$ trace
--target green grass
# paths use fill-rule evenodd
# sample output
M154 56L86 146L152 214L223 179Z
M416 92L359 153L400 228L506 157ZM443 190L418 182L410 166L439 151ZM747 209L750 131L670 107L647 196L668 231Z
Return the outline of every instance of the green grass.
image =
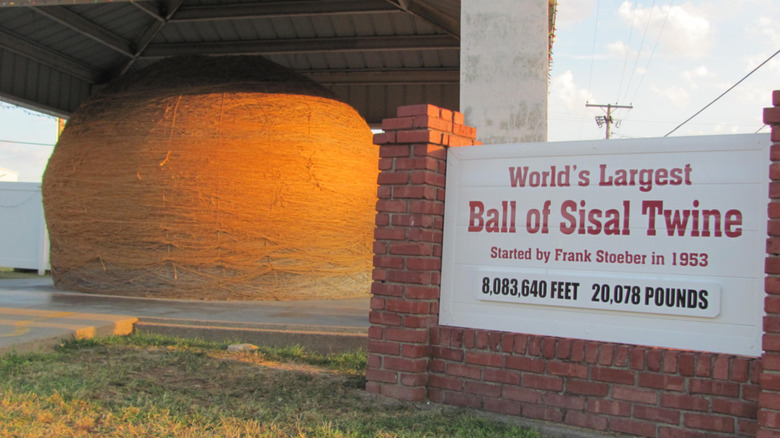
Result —
M369 395L364 391L366 354L361 352L324 356L293 347L279 349L263 348L251 352L227 353L226 344L148 335L135 335L68 342L53 353L20 355L10 354L0 358L0 437L62 437L85 436L140 437L376 437L542 437L537 432L453 408L393 401Z

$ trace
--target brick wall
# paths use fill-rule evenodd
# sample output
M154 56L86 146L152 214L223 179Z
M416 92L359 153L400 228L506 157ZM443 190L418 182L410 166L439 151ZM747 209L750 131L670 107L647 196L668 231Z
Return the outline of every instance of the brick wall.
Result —
M780 437L780 144L772 147L770 195L766 271L766 312L763 358L755 358L454 327L438 326L438 320L446 156L446 147L477 144L475 130L464 125L463 115L426 104L399 108L396 118L384 120L384 133L374 137L381 151L375 239L374 279L369 328L368 391L403 400L422 400L578 426L602 431L650 437L702 437L739 436ZM772 141L780 143L780 92L774 92L773 108L765 109L765 123L772 125Z
M759 437L780 436L780 91L773 91L773 108L764 108L764 123L771 126L771 141L770 158L771 162L769 172L770 179L768 213L768 235L766 249L767 254L765 268L766 273L765 286L766 290L763 347L765 352L762 358L762 373L760 378L762 390L759 399L759 409L758 418L761 430Z
M418 401L427 398L428 369L431 356L430 328L438 324L439 294L443 224L446 147L474 145L476 130L464 125L463 114L428 105L398 107L397 118L383 120L382 127L385 133L376 135L374 141L380 148L377 212L374 251L374 264L368 350L367 391L401 399Z
M428 384L428 397L431 401L606 431L653 437L706 437L710 431L726 436L754 436L756 432L756 413L760 389L758 385L758 359L718 354L692 352L542 336L436 326L432 331L432 354Z

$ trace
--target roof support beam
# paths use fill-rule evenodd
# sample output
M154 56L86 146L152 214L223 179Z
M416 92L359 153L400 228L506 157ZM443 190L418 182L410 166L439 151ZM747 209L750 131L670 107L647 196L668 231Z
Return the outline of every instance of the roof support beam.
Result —
M64 7L58 6L51 6L49 7L31 7L30 9L55 21L125 56L132 57L134 50L132 46L129 42L118 36L72 12Z
M434 68L430 69L402 70L359 70L337 71L301 71L300 73L321 84L330 85L342 84L353 85L379 85L402 84L458 84L460 80L459 69L455 68Z
M247 19L298 16L325 15L338 15L393 12L398 9L381 2L372 2L348 0L320 1L300 0L296 1L230 4L226 5L187 6L180 8L171 21L177 22Z
M239 42L164 44L150 45L147 50L143 53L142 57L165 57L186 54L216 55L223 54L261 55L278 54L294 54L324 52L335 52L425 50L459 49L459 42L448 35L417 35L415 36L364 37L293 39Z
M430 6L423 1L417 0L384 0L402 10L423 20L456 38L460 39L460 17L452 17Z
M162 9L159 4L155 2L141 1L135 1L130 4L145 13L152 18L159 22L164 23L166 19L162 16L163 14Z
M117 2L131 2L136 0L22 0L16 1L4 2L0 4L0 8L11 7L34 7L58 5L63 5L68 6L78 4L112 3Z
M164 16L156 15L159 19L151 24L140 37L137 42L137 49L133 56L121 69L116 76L119 76L125 74L143 53L155 37L169 21L171 17L175 14L182 4L184 0L173 0L168 2L165 9L167 10ZM137 1L135 4L138 5Z
M97 71L74 60L36 43L0 30L0 47L8 50L75 77L93 84L101 80L101 74Z

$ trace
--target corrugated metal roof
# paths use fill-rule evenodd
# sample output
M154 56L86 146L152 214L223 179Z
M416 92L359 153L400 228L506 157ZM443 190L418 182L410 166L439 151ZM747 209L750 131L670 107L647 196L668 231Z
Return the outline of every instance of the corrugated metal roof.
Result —
M187 53L214 55L259 54L308 76L335 91L339 97L351 104L371 123L378 124L383 118L394 116L397 105L431 103L456 109L458 105L460 0L168 0L133 2L99 2L79 0L28 2L26 6L0 0L0 73L11 82L0 82L0 98L62 115L70 114L91 91L115 77L145 67L162 58ZM37 71L35 78L23 77L33 69Z

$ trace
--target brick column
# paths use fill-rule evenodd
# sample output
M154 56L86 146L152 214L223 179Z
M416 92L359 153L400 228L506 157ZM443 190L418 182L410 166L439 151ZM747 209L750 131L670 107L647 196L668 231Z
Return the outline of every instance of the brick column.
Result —
M762 368L760 380L761 392L759 398L758 425L759 423L758 437L780 437L780 90L773 92L773 108L764 108L764 123L771 127L771 141L770 158L771 162L769 172L770 177L768 214L769 218L768 225L767 253L765 267L766 276L765 281L765 308L763 345L764 353L761 359Z
M399 399L419 401L427 397L428 365L430 358L430 328L438 324L443 225L446 148L452 146L475 145L476 130L464 125L464 114L428 105L398 107L396 118L385 119L381 125L385 133L375 135L374 141L380 148L377 209L374 251L374 264L368 350L367 391Z

